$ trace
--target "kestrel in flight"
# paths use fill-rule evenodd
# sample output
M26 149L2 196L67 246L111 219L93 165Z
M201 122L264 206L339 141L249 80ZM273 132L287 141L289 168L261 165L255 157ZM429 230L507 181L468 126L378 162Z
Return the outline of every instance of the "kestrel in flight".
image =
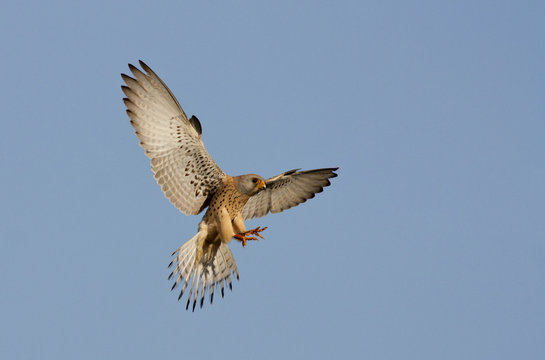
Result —
M141 60L140 65L144 72L129 63L133 77L121 74L126 85L122 86L127 113L143 148L150 159L154 176L166 196L179 210L188 215L195 215L208 208L199 224L197 234L185 243L173 253L174 259L168 266L174 268L168 279L174 279L173 289L181 285L178 301L189 287L186 310L193 300L192 310L199 300L202 308L205 294L208 290L212 304L215 287L220 288L224 297L224 283L232 289L231 275L239 276L236 264L228 245L233 237L245 246L247 241L262 238L261 232L267 227L246 230L244 220L264 216L268 213L278 213L304 202L330 184L329 179L338 176L334 171L339 168L327 168L304 171L292 170L265 180L259 175L251 174L232 177L223 172L208 153L202 142L202 126L194 115L189 120L168 86Z

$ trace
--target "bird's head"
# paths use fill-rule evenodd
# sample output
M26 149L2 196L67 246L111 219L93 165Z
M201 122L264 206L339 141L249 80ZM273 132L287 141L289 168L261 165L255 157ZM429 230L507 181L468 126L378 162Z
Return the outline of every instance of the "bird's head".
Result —
M235 177L235 183L239 191L245 195L252 196L256 194L260 191L266 188L265 180L261 176L254 174L249 174L247 175L243 175Z

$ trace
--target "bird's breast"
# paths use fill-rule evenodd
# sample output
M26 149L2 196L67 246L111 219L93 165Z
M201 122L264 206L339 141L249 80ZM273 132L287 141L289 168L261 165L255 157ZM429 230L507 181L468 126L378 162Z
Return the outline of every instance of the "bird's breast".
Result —
M223 206L227 211L231 220L233 220L237 215L241 213L243 208L249 199L249 196L241 193L234 187L229 184L220 188L212 198L210 202L209 207L207 214L210 213L216 215Z

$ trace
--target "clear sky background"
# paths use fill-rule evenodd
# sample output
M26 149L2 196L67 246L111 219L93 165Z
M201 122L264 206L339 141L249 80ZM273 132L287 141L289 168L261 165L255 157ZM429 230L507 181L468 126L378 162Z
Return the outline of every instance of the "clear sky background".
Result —
M545 3L541 1L158 1L4 1L0 7L2 129L0 133L1 178L0 197L0 357L4 359L205 359L545 359ZM293 168L340 167L339 176L322 194L295 209L249 222L248 226L268 226L264 239L243 248L231 243L241 277L226 297L191 314L170 290L167 267L170 253L194 234L200 217L186 217L168 202L153 179L149 165L123 109L120 74L139 59L144 60L165 80L189 115L196 114L203 124L204 142L220 166L231 175L253 172L269 177Z

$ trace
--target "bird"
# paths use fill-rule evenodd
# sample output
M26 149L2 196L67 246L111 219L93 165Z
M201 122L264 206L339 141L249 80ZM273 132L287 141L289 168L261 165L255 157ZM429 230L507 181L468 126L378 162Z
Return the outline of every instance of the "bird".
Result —
M212 305L215 290L220 289L222 298L226 287L232 290L231 275L239 281L239 273L229 245L233 238L245 247L248 241L263 238L262 232L268 227L258 227L247 230L243 220L262 217L269 213L278 213L305 202L330 185L329 179L336 177L337 167L301 171L297 168L267 179L255 174L232 176L225 173L210 156L202 140L202 127L199 119L194 115L188 118L178 101L168 87L148 65L139 59L140 69L132 64L128 64L132 76L121 74L124 84L121 88L125 96L123 100L127 114L143 149L150 160L155 179L168 199L185 215L197 215L206 210L199 224L197 233L172 253L173 259L168 266L172 271L168 277L173 283L171 291L180 287L178 301L188 291L186 310L192 305L193 312L198 301L202 309L206 292Z

